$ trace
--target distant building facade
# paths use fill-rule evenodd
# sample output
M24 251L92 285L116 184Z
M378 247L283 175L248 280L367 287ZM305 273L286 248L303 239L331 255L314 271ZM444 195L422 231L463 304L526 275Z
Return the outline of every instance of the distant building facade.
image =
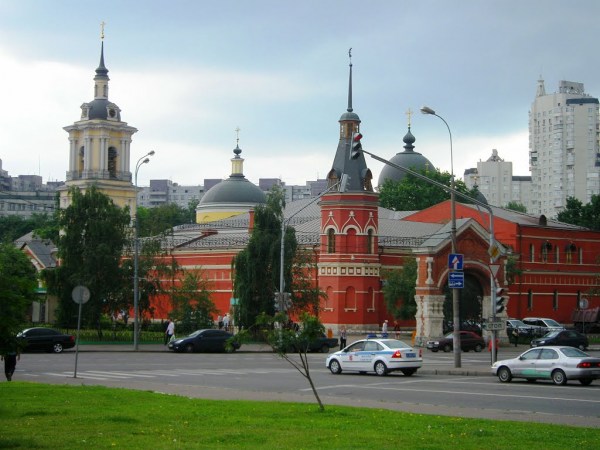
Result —
M583 83L560 80L558 93L546 94L544 80L539 79L536 96L529 114L529 157L532 185L531 213L538 215L543 214L549 217L554 217L565 208L567 198L574 197L586 204L590 202L592 196L600 193L599 100L585 93Z
M201 185L180 185L164 178L160 180L150 180L149 186L139 188L137 200L138 206L147 208L151 208L167 204L175 204L183 208L187 208L191 202L195 200L200 201L204 193L204 187Z
M531 183L531 176L513 176L513 163L506 161L500 157L497 150L493 148L492 155L485 161L479 161L476 168L466 169L464 175L464 182L469 189L473 189L476 185L481 194L484 196L489 205L500 207L505 207L511 202L515 202L521 204L526 207L528 212L530 207Z
M42 213L53 214L56 202L56 194L58 187L63 185L65 182L51 182L44 184L41 176L35 175L20 175L16 177L11 177L7 171L2 169L2 162L0 159L0 217L9 216L19 216L25 218L29 217L35 213Z

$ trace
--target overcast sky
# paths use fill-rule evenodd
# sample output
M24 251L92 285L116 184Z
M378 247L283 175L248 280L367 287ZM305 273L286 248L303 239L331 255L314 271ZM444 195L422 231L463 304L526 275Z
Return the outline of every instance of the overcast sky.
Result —
M4 106L0 110L0 158L10 175L39 174L45 181L64 180L68 165L68 134L62 129L80 119L80 105L93 99L93 79L100 55L100 22L105 21L105 62L110 78L109 99L120 107L122 120L138 129L131 146L133 162L150 150L157 151L151 162L139 170L138 185L147 185L150 179L169 179L180 184L202 185L204 178L226 178L230 173L238 126L245 176L256 184L259 178L280 178L290 185L325 177L332 165L338 141L338 119L347 107L348 49L352 47L354 110L360 117L364 148L388 160L403 149L402 139L407 130L407 111L410 107L416 148L441 170L450 171L450 148L448 130L440 119L418 113L423 104L432 108L448 122L453 136L454 172L459 176L498 149L499 156L513 163L513 175L528 175L528 114L540 75L545 80L547 93L556 91L560 80L583 82L588 95L600 96L600 61L597 44L600 3L596 0L563 1L553 0L305 0L301 1L273 0L126 0L0 0L0 76ZM383 165L367 157L376 181Z

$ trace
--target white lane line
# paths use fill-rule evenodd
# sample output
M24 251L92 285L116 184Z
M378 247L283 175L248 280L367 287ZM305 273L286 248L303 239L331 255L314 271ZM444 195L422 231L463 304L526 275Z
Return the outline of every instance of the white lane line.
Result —
M333 385L335 386L323 387L319 387L318 390L336 389L340 387L346 387L380 390L388 390L401 392L403 391L416 392L433 393L457 395L463 395L493 397L527 399L545 400L554 401L563 401L589 403L596 403L600 404L600 399L596 400L590 399L580 399L557 397L548 397L531 395L517 394L504 394L484 393L457 391L423 389L405 388L385 387L362 385ZM310 391L310 388L303 389L303 391Z
M132 373L128 373L108 371L104 371L89 370L84 372L95 375L109 376L117 378L126 378L137 377L150 378L154 378L153 376L149 375L144 375Z

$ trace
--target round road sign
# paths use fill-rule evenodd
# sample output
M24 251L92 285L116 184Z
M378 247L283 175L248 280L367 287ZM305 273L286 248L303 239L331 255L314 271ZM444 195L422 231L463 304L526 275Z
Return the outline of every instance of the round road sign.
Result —
M85 304L90 298L90 292L88 288L84 286L80 285L75 287L72 291L72 298L75 303L81 304Z

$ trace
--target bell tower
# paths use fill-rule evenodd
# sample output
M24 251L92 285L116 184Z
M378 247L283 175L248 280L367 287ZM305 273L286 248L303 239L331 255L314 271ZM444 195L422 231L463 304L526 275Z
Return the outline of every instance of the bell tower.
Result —
M65 186L60 190L60 208L67 208L71 202L69 191L70 187L77 187L84 193L92 184L100 191L111 198L116 205L122 207L129 206L132 216L136 208L136 192L132 182L132 175L130 169L130 147L132 136L138 130L121 120L121 109L114 103L110 102L108 97L109 83L108 71L104 62L104 23L102 23L100 62L95 72L94 83L94 99L81 105L80 120L63 128L69 135L69 167L67 172Z
M355 160L350 157L359 135L361 120L352 108L352 67L350 50L348 105L347 110L339 119L339 141L333 165L327 176L329 189L321 198L321 247L318 265L320 289L328 295L321 306L321 318L324 324L343 324L370 328L377 325L385 315L380 286L380 271L381 267L378 249L378 194L373 191L371 171L367 166L362 152Z

